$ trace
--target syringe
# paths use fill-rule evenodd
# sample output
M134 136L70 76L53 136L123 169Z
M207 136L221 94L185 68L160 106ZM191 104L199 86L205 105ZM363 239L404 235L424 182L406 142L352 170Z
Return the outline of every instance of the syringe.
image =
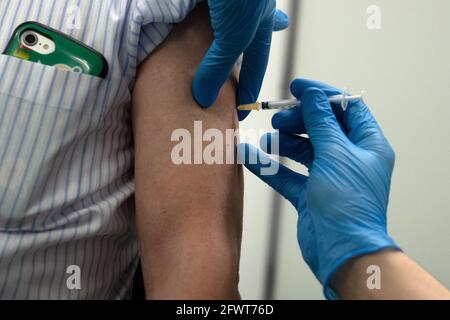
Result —
M277 101L261 102L257 102L252 104L242 105L238 107L238 110L243 111L250 111L257 110L255 111L266 110L277 110L288 109L301 106L301 101L297 99L287 99L285 100ZM335 104L341 104L343 110L346 110L350 102L359 101L363 99L364 92L360 92L362 93L358 95L346 95L344 94L332 96L329 97L329 102Z

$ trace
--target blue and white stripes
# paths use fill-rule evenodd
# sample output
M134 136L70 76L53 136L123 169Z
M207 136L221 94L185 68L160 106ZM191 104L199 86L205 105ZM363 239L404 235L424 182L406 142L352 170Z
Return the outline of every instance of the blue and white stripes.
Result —
M84 75L65 72L54 68L0 55L0 299L118 299L127 297L137 262L138 249L134 221L133 149L130 116L130 95L137 67L167 35L173 23L181 21L200 0L4 0L0 4L0 50L4 50L15 28L23 22L34 20L66 33L101 52L108 60L110 72L106 80ZM66 286L67 268L71 265L79 266L81 271L81 290L71 290ZM79 14L80 28L71 28L67 21L69 12L73 12Z

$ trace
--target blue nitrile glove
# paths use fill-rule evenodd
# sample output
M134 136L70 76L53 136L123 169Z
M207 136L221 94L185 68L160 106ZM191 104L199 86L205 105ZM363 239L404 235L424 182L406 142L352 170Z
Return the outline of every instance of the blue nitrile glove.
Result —
M268 166L268 155L247 144L238 145L239 157L248 169L279 192L295 206L299 213L298 228L298 238L303 257L323 286L326 298L337 298L329 287L330 280L338 267L353 257L371 253L388 248L400 249L387 233L386 214L395 154L369 110L363 102L352 102L343 115L342 123L338 122L326 97L342 93L326 85L306 80L297 80L292 83L291 89L293 94L302 101L302 107L280 112L274 116L272 123L279 132L264 136L261 144L269 146L264 148L266 152L271 153L271 142L279 137L279 153L301 163L309 169L309 178L280 165L277 175L261 175L261 169ZM309 134L309 139L297 134ZM249 162L257 157L258 161Z
M276 9L276 0L208 0L215 39L199 68L193 82L193 95L198 104L205 108L210 107L216 100L220 90L230 75L234 65L242 54L244 54L239 83L238 99L237 104L255 103L258 98L268 62L273 32L287 28L289 23L287 15ZM250 112L240 112L239 116L242 121Z

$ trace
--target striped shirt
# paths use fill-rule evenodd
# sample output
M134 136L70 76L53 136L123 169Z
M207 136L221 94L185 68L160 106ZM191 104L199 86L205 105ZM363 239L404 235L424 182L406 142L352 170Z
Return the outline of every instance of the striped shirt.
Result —
M4 55L0 55L0 299L121 299L129 297L132 279L138 262L138 248L134 216L133 150L130 110L130 98L137 67L168 34L172 24L182 21L199 0L1 0L0 5L0 50L4 50L16 27L26 21L36 21L69 35L102 53L109 63L109 73L106 79L70 72Z

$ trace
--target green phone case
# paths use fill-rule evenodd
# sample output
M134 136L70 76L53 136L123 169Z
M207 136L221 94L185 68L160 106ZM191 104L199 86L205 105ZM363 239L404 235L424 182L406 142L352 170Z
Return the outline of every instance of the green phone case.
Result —
M106 60L102 54L65 34L37 22L30 21L22 24L17 27L4 53L6 55L50 66L55 66L68 71L77 72L99 77L106 78L108 71L108 65ZM21 44L21 39L23 32L32 31L39 33L55 42L55 51L49 54L42 54L27 48Z

